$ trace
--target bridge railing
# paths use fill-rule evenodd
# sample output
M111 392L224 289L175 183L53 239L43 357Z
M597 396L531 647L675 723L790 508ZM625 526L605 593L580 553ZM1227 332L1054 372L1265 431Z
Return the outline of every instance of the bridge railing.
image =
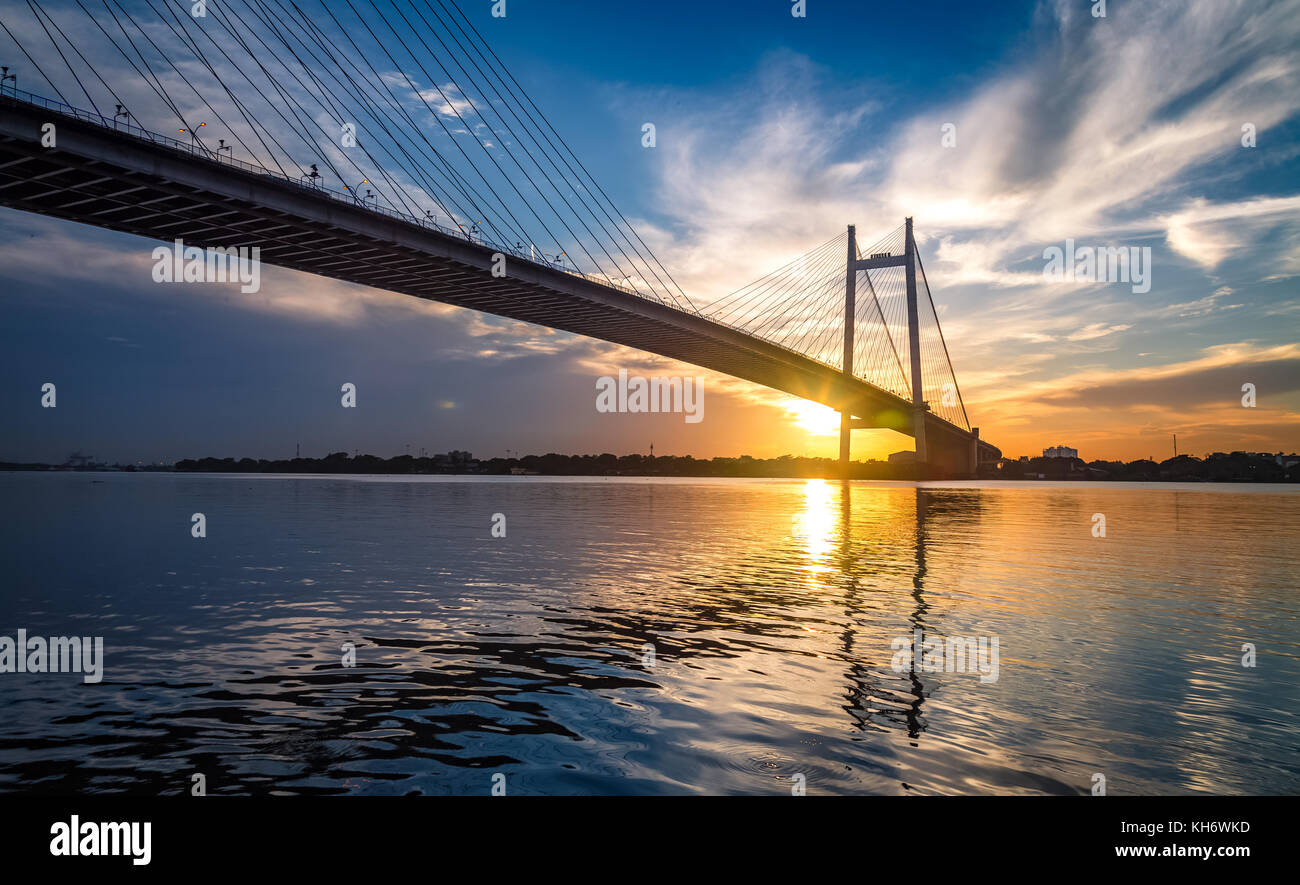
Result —
M661 300L653 298L635 288L600 275L589 274L521 248L497 243L483 237L480 231L457 224L456 228L445 226L428 217L423 218L361 198L352 191L339 191L314 182L307 173L297 179L272 169L233 157L231 152L210 148L195 137L188 142L149 130L118 117L111 118L10 86L0 86L0 97L7 97L19 102L53 111L61 115L96 125L179 152L275 179L365 210L375 212L477 244L484 245L527 261L620 290L624 293L663 304Z

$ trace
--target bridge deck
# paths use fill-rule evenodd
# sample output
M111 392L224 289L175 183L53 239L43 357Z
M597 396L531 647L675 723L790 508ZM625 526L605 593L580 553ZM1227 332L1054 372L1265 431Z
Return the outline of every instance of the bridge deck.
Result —
M913 434L910 402L815 360L705 318L562 269L508 254L505 278L491 276L493 248L420 223L340 201L319 190L201 156L5 96L0 96L0 205L130 233L167 243L178 238L198 247L259 246L263 262L455 305L637 348L750 381L849 412L866 424ZM972 435L932 414L926 414L926 435L931 445L968 446ZM49 121L57 124L57 146L47 149L40 145L41 125ZM1001 452L981 440L980 460L994 460Z

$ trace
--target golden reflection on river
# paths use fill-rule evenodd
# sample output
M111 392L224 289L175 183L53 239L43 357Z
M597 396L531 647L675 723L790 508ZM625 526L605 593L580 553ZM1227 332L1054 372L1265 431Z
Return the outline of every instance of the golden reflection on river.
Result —
M813 481L491 478L0 474L6 588L0 614L12 628L105 636L106 682L91 687L58 674L0 679L0 790L177 792L199 764L220 792L482 794L488 772L504 771L514 793L786 793L802 777L810 794L1088 793L1094 773L1105 773L1110 793L1300 793L1300 642L1296 579L1300 498L1293 487L972 483L947 486ZM220 528L198 545L174 529L195 511ZM508 514L508 537L491 537L492 513ZM1242 667L1242 644L1258 648L1259 667ZM356 645L356 667L339 664L343 644ZM1092 536L1093 514L1106 515L1107 537Z

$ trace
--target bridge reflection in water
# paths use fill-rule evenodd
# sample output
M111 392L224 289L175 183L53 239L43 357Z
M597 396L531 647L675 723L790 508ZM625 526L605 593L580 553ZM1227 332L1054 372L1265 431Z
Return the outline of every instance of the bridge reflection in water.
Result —
M1300 495L1083 486L943 487L809 481L479 479L102 475L0 473L0 500L15 591L0 597L0 619L20 625L31 610L103 637L110 668L100 686L60 677L0 680L0 780L7 790L185 792L190 771L205 771L212 792L483 794L491 771L506 772L513 793L788 793L799 774L811 793L1087 792L1097 770L1125 792L1300 791L1294 735L1300 703L1300 650L1286 614L1294 605L1292 540L1282 528L1300 520ZM1000 679L893 666L891 642L919 630L928 638L1001 637ZM197 511L224 527L201 545L173 543L174 526L158 513ZM1237 635L1279 652L1265 669L1242 671ZM487 514L511 513L507 540L489 537ZM1089 516L1105 511L1111 537L1091 538ZM356 644L357 666L340 665L343 643Z

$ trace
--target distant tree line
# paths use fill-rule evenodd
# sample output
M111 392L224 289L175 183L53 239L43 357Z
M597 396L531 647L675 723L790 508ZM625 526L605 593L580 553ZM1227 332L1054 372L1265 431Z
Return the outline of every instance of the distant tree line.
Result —
M1018 461L1006 460L998 463L995 476L1001 479L1043 479L1052 480L1222 482L1295 482L1300 480L1300 455L1239 452L1215 453L1203 459L1183 454L1160 462L1144 459L1129 462L1097 460L1087 463L1077 458L1051 458L1041 457Z
M266 459L202 458L177 461L175 470L189 472L404 474L448 474L582 476L640 476L822 478L839 476L837 459L784 456L767 459L748 457L697 459L691 456L599 455L568 455L553 453L508 458L474 459L469 452L454 452L423 457L402 455L386 459L371 455L352 457L341 451L322 458ZM1262 453L1217 453L1203 460L1185 454L1159 463L1146 459L1129 462L1056 458L1007 459L984 467L982 478L1016 480L1280 482L1300 480L1300 456ZM907 480L922 478L913 464L869 460L851 463L849 476L856 479Z

